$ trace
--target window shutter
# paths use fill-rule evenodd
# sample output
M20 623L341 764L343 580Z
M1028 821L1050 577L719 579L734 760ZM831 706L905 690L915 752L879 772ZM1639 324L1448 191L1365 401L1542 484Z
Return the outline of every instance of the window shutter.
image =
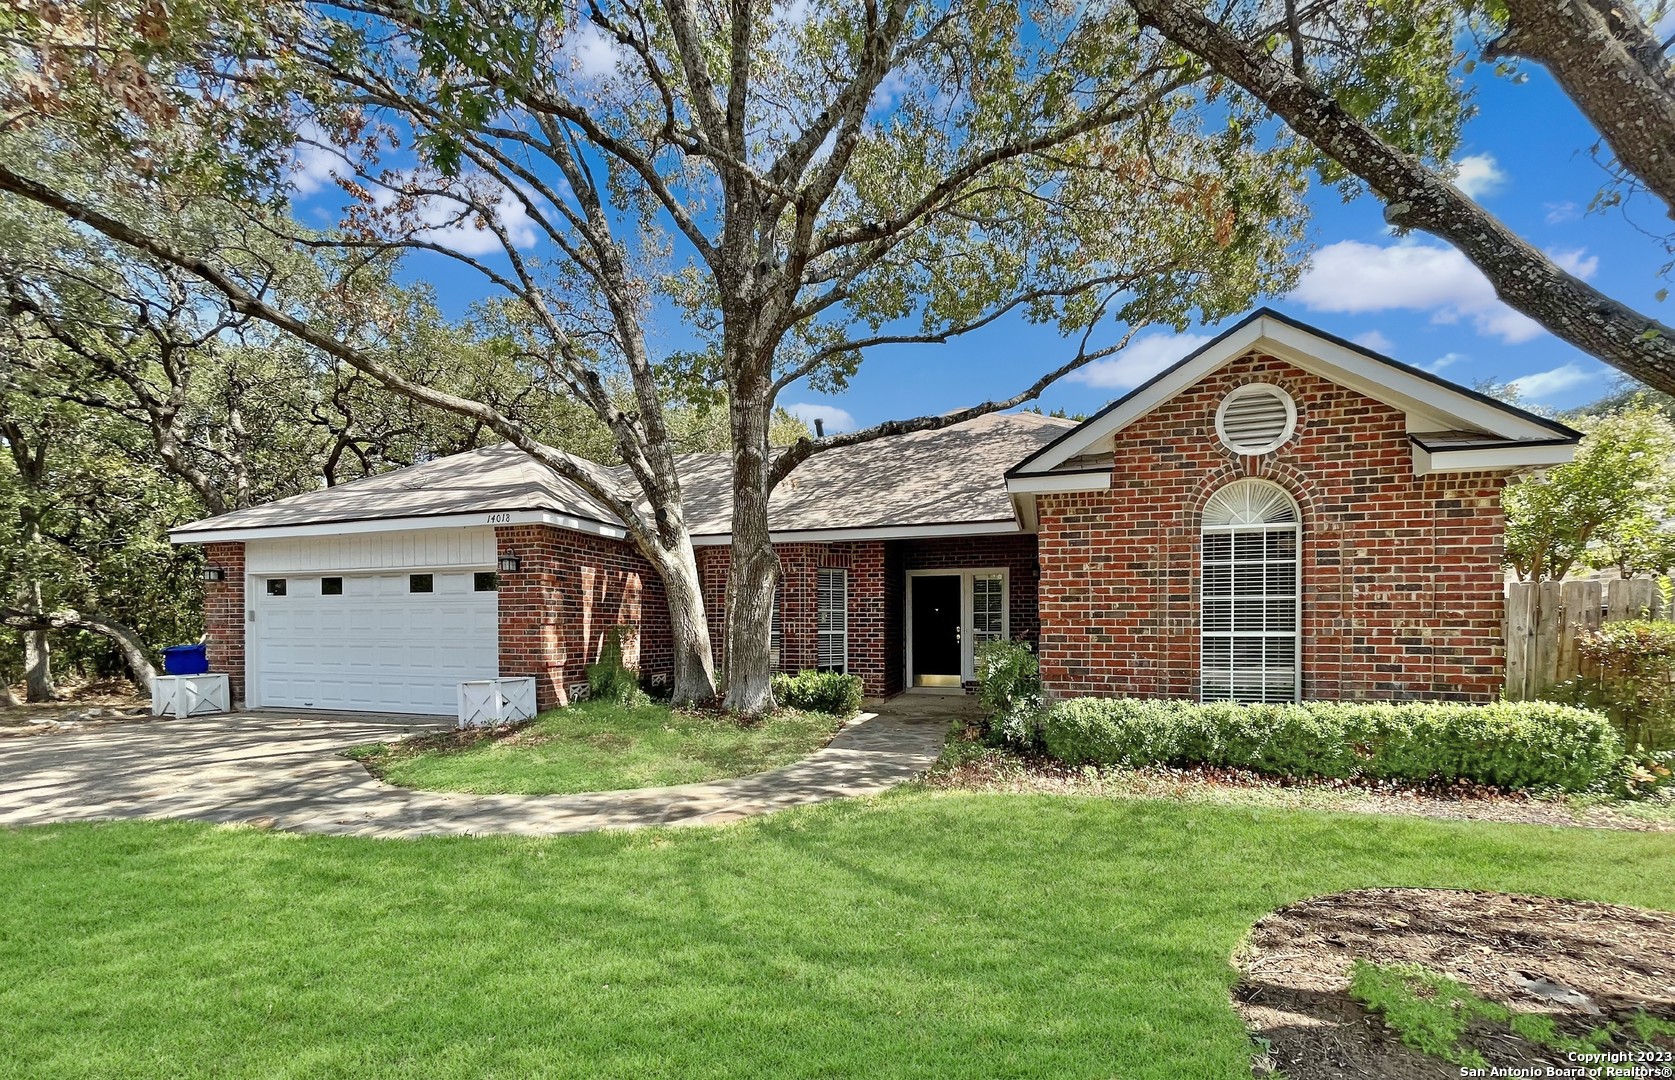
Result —
M844 672L847 666L847 571L839 568L823 568L818 571L817 584L817 665L819 669Z

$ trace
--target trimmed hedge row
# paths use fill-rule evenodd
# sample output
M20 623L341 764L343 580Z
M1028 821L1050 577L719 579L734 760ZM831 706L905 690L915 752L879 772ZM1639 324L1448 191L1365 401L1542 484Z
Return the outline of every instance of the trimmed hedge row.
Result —
M1608 720L1596 712L1544 702L1488 704L1307 702L1293 705L1245 705L1168 700L1083 698L1056 703L1039 721L1039 741L1047 753L1069 764L1219 766L1293 777L1365 777L1417 783L1463 780L1506 788L1554 788L1579 792L1609 777L1624 754L1622 741Z
M776 701L782 706L805 711L826 713L847 717L860 711L863 698L863 685L860 677L836 672L823 672L815 670L804 670L794 674L775 674L772 678L772 688Z

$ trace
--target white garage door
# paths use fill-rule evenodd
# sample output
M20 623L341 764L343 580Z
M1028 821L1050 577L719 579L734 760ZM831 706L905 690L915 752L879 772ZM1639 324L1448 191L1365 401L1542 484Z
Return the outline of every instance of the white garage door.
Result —
M466 571L405 572L264 577L254 580L256 620L247 636L255 650L256 702L259 706L446 714L456 712L458 682L498 676L498 606L493 573Z

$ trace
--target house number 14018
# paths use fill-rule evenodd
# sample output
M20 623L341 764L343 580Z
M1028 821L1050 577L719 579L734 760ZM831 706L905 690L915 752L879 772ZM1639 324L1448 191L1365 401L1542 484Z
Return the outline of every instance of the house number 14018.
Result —
M512 515L508 512L504 513L492 513L487 515L487 524L497 524L510 523Z

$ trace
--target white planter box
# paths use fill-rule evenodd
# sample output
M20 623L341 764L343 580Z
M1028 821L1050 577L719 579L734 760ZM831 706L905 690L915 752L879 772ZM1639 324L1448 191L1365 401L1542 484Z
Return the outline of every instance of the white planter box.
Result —
M206 673L194 675L154 677L152 691L152 714L158 716L172 716L181 717L228 712L231 707L229 678L227 674Z
M536 690L534 677L518 677L460 682L458 693L459 706L458 728L491 727L533 718L536 713Z

